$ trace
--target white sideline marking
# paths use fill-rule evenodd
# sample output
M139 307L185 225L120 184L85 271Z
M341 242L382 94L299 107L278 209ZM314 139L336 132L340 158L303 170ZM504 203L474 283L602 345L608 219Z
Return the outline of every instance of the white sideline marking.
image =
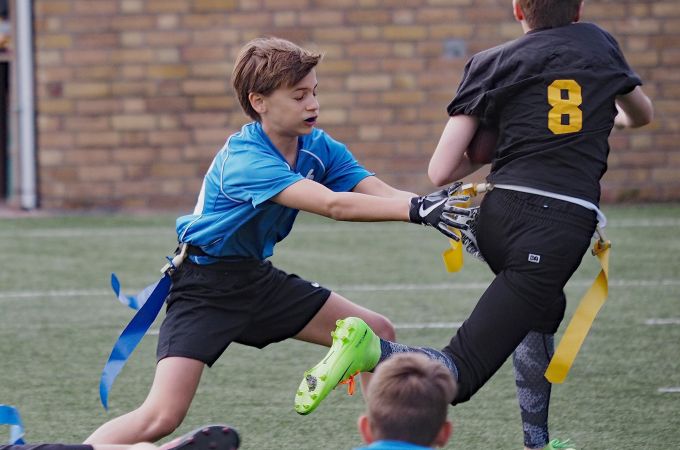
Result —
M171 226L169 227L131 227L109 228L88 228L84 227L62 228L41 228L26 230L4 230L0 231L0 238L13 238L20 237L43 238L70 238L93 237L116 237L157 235L162 236L175 236L175 229Z
M462 324L462 322L434 322L432 323L412 323L394 324L395 329L455 329L459 328ZM146 335L158 335L160 330L156 329L151 329L146 332Z
M150 227L138 226L109 228L103 227L40 228L25 230L0 230L0 238L30 237L35 238L70 238L143 236L156 235L162 237L175 235L175 229L171 225L167 227ZM302 224L295 226L296 231L308 233L346 232L356 231L385 233L390 232L422 232L421 227L395 226L386 226L382 224L350 223L329 223L327 224ZM680 218L658 218L656 219L620 219L611 221L606 228L645 228L680 227Z
M16 291L0 292L0 299L9 298L37 298L41 297L46 298L73 297L92 296L113 296L113 292L109 290L65 290L61 291L51 290L45 291Z
M393 325L397 329L459 329L463 322L424 322L426 323L397 323ZM680 325L680 319L647 319L645 322L646 325ZM659 392L680 392L680 387L673 387L671 388L660 388ZM145 334L150 335L159 335L159 330L150 330Z
M401 324L397 323L393 325L397 329L459 329L463 322L424 322L426 323L403 323ZM645 325L654 325L667 324L680 325L680 319L649 319L645 321ZM150 330L145 334L150 335L159 335L159 330ZM676 388L659 388L662 389L671 389L667 392L680 392L680 387Z
M490 282L471 282L469 283L445 283L423 284L373 284L351 285L341 285L327 288L340 292L420 291L468 290L485 289ZM88 290L55 290L33 291L0 291L0 299L11 298L49 298L95 296L113 296L112 290L103 289L90 289ZM621 287L625 288L638 287L680 286L680 279L663 279L661 280L614 280L609 283L609 287ZM577 287L587 287L592 284L592 280L576 280L569 283L568 286ZM133 288L130 292L136 292Z
M645 320L644 324L649 325L680 325L680 318L652 318Z
M680 393L680 387L668 387L664 388L659 388L658 391L660 393Z

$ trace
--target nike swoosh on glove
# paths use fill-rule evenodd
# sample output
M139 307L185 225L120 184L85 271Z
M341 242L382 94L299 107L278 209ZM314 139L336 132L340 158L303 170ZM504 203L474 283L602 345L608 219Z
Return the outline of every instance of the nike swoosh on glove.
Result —
M447 204L452 201L456 203L463 203L469 201L469 196L465 195L456 195L452 197L462 185L462 182L457 182L446 188L421 197L413 197L410 202L409 218L412 223L420 224L433 227L449 238L459 242L459 236L453 232L449 226L445 225L442 221L442 215ZM457 226L452 225L455 229Z

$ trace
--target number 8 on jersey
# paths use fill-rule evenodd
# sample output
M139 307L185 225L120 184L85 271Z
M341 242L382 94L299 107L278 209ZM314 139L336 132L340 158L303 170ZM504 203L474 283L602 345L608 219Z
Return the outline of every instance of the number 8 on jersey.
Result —
M548 128L555 134L563 134L577 132L581 130L583 117L582 110L578 107L582 104L581 87L575 80L554 80L548 87L548 101L552 108L548 114ZM566 97L562 94L566 94Z

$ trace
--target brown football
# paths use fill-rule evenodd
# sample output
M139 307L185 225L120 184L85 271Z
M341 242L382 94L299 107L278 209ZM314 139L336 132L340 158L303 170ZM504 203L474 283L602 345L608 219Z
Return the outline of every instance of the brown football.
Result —
M487 164L492 162L495 155L496 146L498 135L498 131L493 128L479 127L476 132L471 141L466 152L471 162L479 164Z

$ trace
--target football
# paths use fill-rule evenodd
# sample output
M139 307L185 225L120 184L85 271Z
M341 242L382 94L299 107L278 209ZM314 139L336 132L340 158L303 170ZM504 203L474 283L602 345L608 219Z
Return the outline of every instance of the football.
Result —
M480 125L468 146L466 153L471 162L479 164L486 164L491 163L494 159L498 135L498 131L493 128L481 127Z

